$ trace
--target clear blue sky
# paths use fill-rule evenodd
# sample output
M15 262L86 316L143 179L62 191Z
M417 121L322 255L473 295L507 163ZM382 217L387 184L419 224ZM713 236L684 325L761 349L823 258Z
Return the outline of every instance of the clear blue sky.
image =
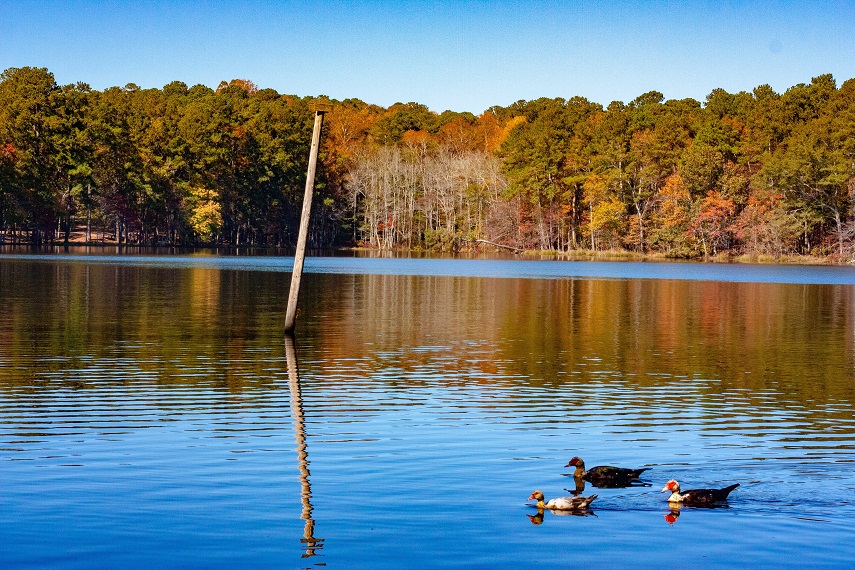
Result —
M47 67L61 84L83 81L98 89L130 83L159 88L174 80L214 87L222 80L244 78L283 93L311 96L322 94L338 99L353 97L384 106L413 100L440 112L446 109L479 113L493 105L507 105L517 100L580 95L605 105L614 100L629 101L650 90L662 91L667 98L692 97L701 101L717 86L736 93L768 82L778 92L823 73L833 73L839 84L855 75L855 1L647 1L607 2L585 1L417 1L413 0L341 1L38 0L34 1L0 0L0 69L28 66Z

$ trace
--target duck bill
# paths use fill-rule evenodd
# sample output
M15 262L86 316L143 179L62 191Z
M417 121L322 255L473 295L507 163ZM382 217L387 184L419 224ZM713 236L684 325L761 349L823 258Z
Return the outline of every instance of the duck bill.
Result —
M661 491L662 492L668 492L672 490L667 487L669 486L665 486Z

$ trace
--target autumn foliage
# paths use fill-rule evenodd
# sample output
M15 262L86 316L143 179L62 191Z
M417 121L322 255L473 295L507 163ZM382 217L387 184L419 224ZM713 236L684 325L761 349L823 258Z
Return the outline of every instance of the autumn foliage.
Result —
M614 101L605 107L580 97L540 99L492 107L479 115L449 111L437 113L418 103L400 103L384 108L354 99L333 102L326 118L311 237L313 245L446 250L496 248L572 251L627 250L678 257L811 254L845 258L855 254L855 79L838 86L829 74L776 94L768 85L735 95L716 88L703 103L691 99L667 100L655 90L626 103ZM0 235L6 243L67 240L86 227L86 239L145 244L291 245L295 239L312 125L311 99L260 88L247 78L222 82L216 89L173 82L160 89L142 89L133 84L96 91L83 84L59 86L47 69L20 68L0 74Z

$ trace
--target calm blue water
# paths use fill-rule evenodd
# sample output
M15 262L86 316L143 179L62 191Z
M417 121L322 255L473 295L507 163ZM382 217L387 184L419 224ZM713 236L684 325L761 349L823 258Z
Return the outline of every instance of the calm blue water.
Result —
M56 256L1 256L0 275L0 567L286 567L380 568L615 567L849 567L855 556L855 292L852 268L668 264L308 258L295 346L286 346L281 333L291 260L285 258ZM590 516L537 515L526 499L535 487L554 497L576 488L564 465L575 454L596 465L649 466L642 487L584 490L599 495ZM686 488L740 483L725 508L670 511L659 489L672 477Z
M303 271L310 273L483 277L488 278L568 279L668 279L743 282L822 284L855 284L855 266L813 266L700 263L632 262L628 261L616 262L537 260L468 258L332 257L307 257ZM181 256L148 255L54 254L13 255L0 253L0 260L25 258L34 261L44 261L95 264L116 264L153 267L194 268L290 272L293 265L293 258L276 256L258 257L230 255L200 254Z

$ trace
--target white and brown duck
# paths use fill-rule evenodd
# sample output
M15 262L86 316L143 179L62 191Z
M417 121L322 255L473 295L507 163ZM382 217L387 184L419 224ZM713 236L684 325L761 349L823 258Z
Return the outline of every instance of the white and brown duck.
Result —
M638 480L642 473L650 468L644 468L634 469L610 466L596 466L586 470L584 461L576 455L568 463L565 467L575 467L574 478L586 480L599 487L611 487L628 486L632 483Z
M586 510L592 501L597 498L596 494L586 497L578 496L554 498L545 502L544 494L539 490L535 490L528 499L531 500L537 500L536 507L539 509L545 509L566 511L573 510Z
M678 503L684 505L694 506L701 505L712 505L726 500L731 491L739 487L738 483L719 489L695 489L682 492L678 481L671 479L661 491L672 493L667 499L669 503Z

